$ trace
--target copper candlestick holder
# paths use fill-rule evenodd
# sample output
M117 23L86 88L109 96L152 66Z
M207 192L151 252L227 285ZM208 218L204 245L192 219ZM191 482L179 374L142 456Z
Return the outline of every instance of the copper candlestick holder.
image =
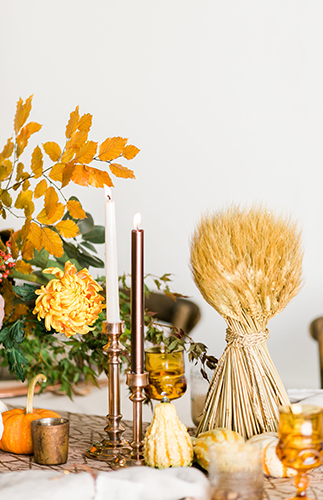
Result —
M108 353L109 389L109 413L107 416L108 423L104 430L108 436L101 442L94 443L90 449L86 451L85 455L89 458L102 461L114 461L117 457L121 459L125 454L127 456L133 451L127 440L121 438L125 429L121 422L122 416L120 409L120 367L121 365L120 354L122 350L119 343L119 337L125 330L124 322L116 323L110 323L106 322L106 332L108 339L108 343L102 348Z

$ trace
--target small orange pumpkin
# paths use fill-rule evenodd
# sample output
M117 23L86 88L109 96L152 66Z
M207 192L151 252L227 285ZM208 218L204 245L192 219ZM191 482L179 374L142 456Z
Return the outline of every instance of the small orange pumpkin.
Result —
M0 449L9 452L17 454L33 454L33 448L31 430L31 422L36 419L52 417L61 417L56 412L44 409L33 409L33 398L35 385L41 378L45 383L46 377L42 374L37 374L31 381L28 387L27 398L27 404L25 409L21 409L17 408L3 412L2 415L4 429L2 437L0 441Z

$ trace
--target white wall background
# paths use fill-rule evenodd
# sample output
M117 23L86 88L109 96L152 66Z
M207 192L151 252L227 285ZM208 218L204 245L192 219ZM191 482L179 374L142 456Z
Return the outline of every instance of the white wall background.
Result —
M130 272L130 234L134 212L140 211L146 238L146 271L158 275L168 272L174 273L174 289L192 297L201 306L203 317L193 336L206 343L211 353L220 357L225 345L225 322L202 298L192 280L189 269L189 240L199 216L207 209L220 209L226 202L249 203L260 200L280 213L290 213L304 228L304 288L282 313L270 322L269 350L286 387L319 387L319 375L317 345L309 336L308 327L312 320L323 313L322 292L323 281L322 256L323 232L323 75L322 66L323 44L323 4L321 0L89 0L0 0L0 147L10 135L17 100L34 94L32 119L44 125L34 142L56 141L63 145L66 121L77 104L82 112L94 115L91 139L100 142L109 136L122 135L142 150L137 158L126 165L135 170L137 181L117 180L114 192L117 208L119 272ZM77 188L69 189L80 197L85 208L93 214L97 223L104 224L104 190Z

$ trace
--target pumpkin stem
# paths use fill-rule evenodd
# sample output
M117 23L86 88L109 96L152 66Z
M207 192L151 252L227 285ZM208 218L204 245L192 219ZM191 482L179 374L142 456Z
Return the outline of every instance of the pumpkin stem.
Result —
M43 374L38 374L34 377L33 377L28 386L27 396L26 413L26 414L31 413L33 413L33 401L34 391L36 383L42 379L45 383L47 379L45 375Z

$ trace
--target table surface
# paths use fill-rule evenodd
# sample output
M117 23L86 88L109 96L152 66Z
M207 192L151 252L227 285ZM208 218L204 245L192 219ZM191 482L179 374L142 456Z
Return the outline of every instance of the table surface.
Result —
M43 466L35 463L32 456L16 455L0 451L0 472L18 471L31 470L54 470L61 472L67 469L73 472L84 472L85 469L95 475L100 471L107 471L111 470L111 465L107 462L98 461L88 458L84 455L86 450L90 449L94 442L101 441L107 437L104 428L107 423L106 417L65 412L61 412L61 416L70 419L70 433L68 463L56 466ZM294 479L277 479L266 476L265 483L264 500L282 500L291 496L295 493ZM310 485L307 491L309 496L316 500L323 500L323 466L309 473L310 481ZM132 421L122 420L125 429L124 436L126 440L132 440ZM194 434L194 429L191 428L189 433ZM144 429L150 424L143 424Z

